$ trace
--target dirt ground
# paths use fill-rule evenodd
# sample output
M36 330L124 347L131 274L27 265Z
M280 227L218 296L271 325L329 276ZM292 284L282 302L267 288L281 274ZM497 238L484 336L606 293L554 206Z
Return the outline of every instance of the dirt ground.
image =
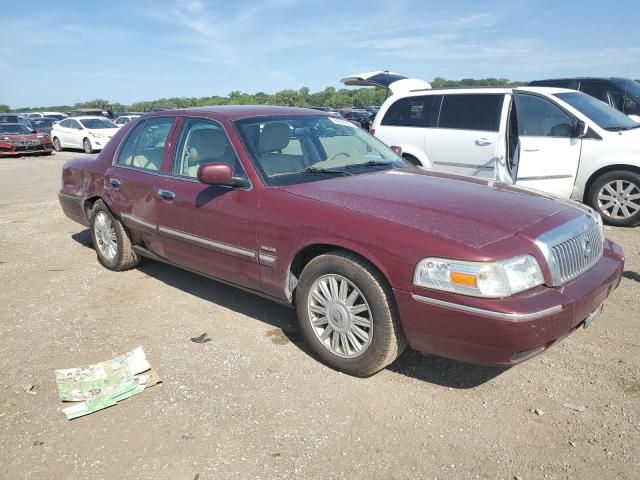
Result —
M310 356L297 331L293 311L249 294L150 260L125 273L113 273L99 266L87 230L63 216L57 200L62 162L80 153L65 153L43 158L0 159L0 479L166 479L179 480L304 478L309 479L541 479L639 479L640 471L640 229L607 229L607 235L623 246L627 257L626 275L592 328L581 330L542 355L509 370L483 368L407 351L393 366L368 379L355 379L327 368ZM141 345L165 383L101 412L68 422L61 412L52 371L107 359ZM189 339L206 332L213 341L199 345ZM35 396L23 390L28 384L34 384Z

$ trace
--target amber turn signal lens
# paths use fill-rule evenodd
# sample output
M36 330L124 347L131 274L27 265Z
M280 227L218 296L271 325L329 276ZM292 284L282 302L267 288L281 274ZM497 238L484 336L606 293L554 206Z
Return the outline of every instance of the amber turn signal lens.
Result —
M477 287L477 277L474 275L464 273L456 272L451 272L450 274L451 282L455 284L463 285L473 287Z

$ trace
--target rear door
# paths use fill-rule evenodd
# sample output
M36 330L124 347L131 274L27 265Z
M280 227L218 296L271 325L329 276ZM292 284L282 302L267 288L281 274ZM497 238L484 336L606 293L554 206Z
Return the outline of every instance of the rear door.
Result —
M516 184L550 193L568 199L572 194L580 158L582 140L574 135L576 119L549 99L536 94L514 91L514 95L518 129L518 157L515 161Z
M74 119L69 119L69 127L65 133L65 145L72 148L82 148L83 134L83 129L81 125L78 121Z
M501 133L502 116L505 94L501 93L446 93L443 97L436 129L426 129L425 150L435 170L474 177L495 178L500 155L504 149L504 133Z
M210 119L185 117L173 158L171 172L158 187L161 192L158 215L159 230L162 240L165 257L174 263L234 284L255 290L260 289L260 276L256 251L256 227L258 203L258 194L250 187L234 188L226 186L203 184L197 178L198 166L210 163L226 163L231 167L235 176L249 181L244 170L222 124Z
M135 236L135 241L160 256L164 256L162 245L158 237L158 210L160 199L157 193L163 180L162 169L165 152L170 147L169 142L171 129L175 121L175 117L156 117L140 122L129 133L117 152L114 164L105 174L105 196L109 199L109 204L120 216L123 222Z

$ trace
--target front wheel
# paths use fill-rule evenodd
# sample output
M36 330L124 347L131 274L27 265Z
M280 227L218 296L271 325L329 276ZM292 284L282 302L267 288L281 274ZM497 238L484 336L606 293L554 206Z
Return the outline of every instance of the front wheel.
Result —
M591 206L599 212L605 223L614 226L630 227L640 223L640 175L630 171L619 170L606 173L597 178L590 189L588 201Z
M298 320L304 338L317 357L333 368L355 376L365 377L373 374L390 364L401 354L407 344L401 328L393 296L384 278L372 265L352 253L344 251L335 251L316 257L307 264L302 273L296 291L296 307Z
M87 138L86 137L83 141L83 148L85 152L85 153L89 154L93 153L93 148L89 139Z
M53 140L53 146L55 151L58 152L62 151L62 148L60 140L59 141L58 137L54 137Z
M109 270L120 271L134 268L139 262L139 257L133 249L131 240L123 224L114 216L106 205L102 200L97 200L92 208L90 225L92 241L100 263Z

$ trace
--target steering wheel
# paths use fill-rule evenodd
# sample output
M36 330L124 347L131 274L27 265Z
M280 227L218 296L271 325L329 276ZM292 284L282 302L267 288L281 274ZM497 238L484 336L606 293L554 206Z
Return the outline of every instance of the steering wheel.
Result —
M348 153L344 152L339 152L335 154L328 160L332 160L341 155L348 157L350 157L350 155Z

